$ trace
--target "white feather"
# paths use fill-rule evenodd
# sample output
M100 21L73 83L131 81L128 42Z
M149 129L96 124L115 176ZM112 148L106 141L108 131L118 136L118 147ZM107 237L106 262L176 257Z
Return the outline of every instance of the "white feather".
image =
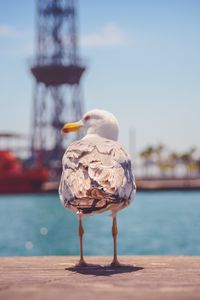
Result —
M86 214L89 213L101 212L109 209L113 211L117 211L128 205L134 198L136 187L129 156L119 143L115 140L118 133L118 127L116 119L111 119L109 124L108 115L106 113L104 121L104 111L98 115L96 109L94 115L94 120L98 121L98 127L103 123L103 131L96 127L96 131L94 131L94 123L87 124L87 131L89 131L83 139L72 143L66 151L63 157L63 172L61 178L59 190L60 198L63 205L74 211L81 211ZM103 137L102 134L105 129L107 138L109 130L110 139ZM117 127L113 130L113 123ZM93 113L88 113L92 117ZM81 120L84 122L84 118ZM109 126L110 122L112 126Z

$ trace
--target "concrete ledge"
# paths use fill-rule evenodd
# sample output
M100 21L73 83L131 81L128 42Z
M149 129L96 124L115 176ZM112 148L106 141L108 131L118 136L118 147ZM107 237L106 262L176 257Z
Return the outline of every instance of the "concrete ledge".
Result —
M28 300L45 300L84 299L88 300L93 299L113 299L117 300L130 299L150 299L154 300L161 299L163 300L168 299L186 299L184 300L200 299L200 257L174 257L164 256L160 257L156 256L129 256L121 257L120 261L128 266L120 268L113 269L107 265L111 262L111 257L90 257L86 259L90 263L94 263L102 265L98 267L77 269L73 267L77 261L78 257L59 257L47 256L45 257L0 257L0 299L5 300Z

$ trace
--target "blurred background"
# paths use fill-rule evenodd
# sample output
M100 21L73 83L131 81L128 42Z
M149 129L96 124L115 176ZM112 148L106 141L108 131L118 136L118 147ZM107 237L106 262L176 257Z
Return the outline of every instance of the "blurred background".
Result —
M200 255L200 140L197 133L200 126L200 91L199 87L200 71L200 4L198 0L140 1L104 1L96 2L89 0L20 0L2 0L0 4L0 54L1 59L0 82L0 245L0 255L75 255L79 253L76 216L61 206L57 191L61 173L61 158L68 144L81 136L74 135L60 136L60 130L65 122L79 120L84 112L94 108L100 108L110 111L118 118L120 126L120 141L130 153L136 178L138 190L134 203L119 214L119 255ZM112 255L111 219L107 214L85 218L85 255Z

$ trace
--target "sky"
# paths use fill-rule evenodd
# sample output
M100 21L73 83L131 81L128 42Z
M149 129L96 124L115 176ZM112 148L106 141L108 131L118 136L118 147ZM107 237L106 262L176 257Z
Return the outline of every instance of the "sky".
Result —
M95 108L100 108L111 111L118 118L120 126L120 141L126 148L130 147L130 132L135 132L135 151L140 151L148 145L155 145L162 143L172 150L185 151L193 146L200 148L200 139L198 133L200 125L200 0L140 0L110 1L78 0L78 15L80 54L88 67L82 80L85 111ZM30 60L34 57L35 21L35 0L1 0L0 7L0 131L30 132L34 81L29 70Z

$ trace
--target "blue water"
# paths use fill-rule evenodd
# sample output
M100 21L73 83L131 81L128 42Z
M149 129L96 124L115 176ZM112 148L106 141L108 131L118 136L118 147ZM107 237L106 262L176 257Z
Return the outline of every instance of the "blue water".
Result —
M200 192L139 192L132 204L118 214L118 253L121 255L200 255ZM76 215L62 207L56 194L51 194L47 195L0 196L0 256L13 255L79 255L79 245L77 233L77 220ZM84 241L84 253L87 255L112 255L113 244L112 243L111 228L112 220L107 213L96 215L88 218L84 218L84 226L85 230Z

